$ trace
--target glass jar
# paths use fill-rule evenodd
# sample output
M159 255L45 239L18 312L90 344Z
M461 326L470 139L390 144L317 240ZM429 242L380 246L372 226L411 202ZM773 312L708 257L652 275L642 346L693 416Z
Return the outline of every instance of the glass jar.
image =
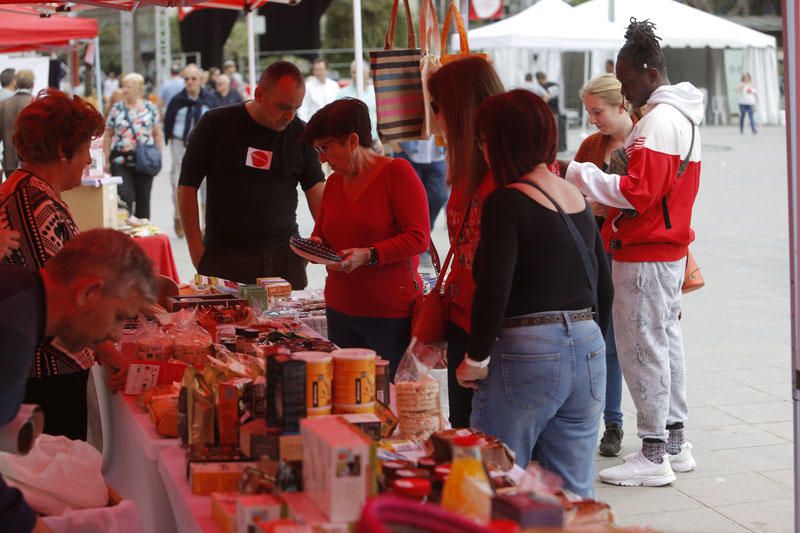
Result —
M482 461L481 454L481 446L483 442L480 436L474 435L469 435L454 439L452 445L452 459L450 467L450 473L444 484L441 503L442 507L456 514L467 517L481 524L488 524L491 518L491 503L493 492L491 481Z

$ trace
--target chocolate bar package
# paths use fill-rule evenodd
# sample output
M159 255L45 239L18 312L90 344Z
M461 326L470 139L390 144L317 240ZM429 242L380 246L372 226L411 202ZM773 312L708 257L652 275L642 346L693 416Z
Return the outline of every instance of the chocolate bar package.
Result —
M510 520L519 524L522 529L531 528L552 528L560 530L564 527L564 510L558 501L550 501L538 498L532 494L506 494L495 496L492 500L492 520Z
M508 471L514 466L514 454L500 441L496 438L473 429L452 429L434 432L429 439L433 449L432 455L437 463L450 463L452 456L452 441L457 437L474 434L482 437L481 452L483 461L489 469Z
M240 420L249 416L250 395L252 390L252 380L248 378L235 378L218 382L218 401L217 418L219 438L219 443L223 445L235 445L239 443L239 430Z
M267 425L276 428L285 433L297 433L300 429L300 420L306 417L307 404L306 399L306 366L305 361L292 359L284 354L267 357L267 401L266 405Z

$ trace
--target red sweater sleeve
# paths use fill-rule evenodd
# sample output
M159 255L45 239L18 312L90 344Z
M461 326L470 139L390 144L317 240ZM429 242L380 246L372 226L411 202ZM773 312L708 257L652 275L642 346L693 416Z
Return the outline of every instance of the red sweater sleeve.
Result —
M429 213L426 193L421 181L414 171L410 163L402 159L395 159L389 165L386 180L387 191L394 218L399 231L394 237L375 243L379 264L386 264L405 260L410 257L423 253L429 246Z

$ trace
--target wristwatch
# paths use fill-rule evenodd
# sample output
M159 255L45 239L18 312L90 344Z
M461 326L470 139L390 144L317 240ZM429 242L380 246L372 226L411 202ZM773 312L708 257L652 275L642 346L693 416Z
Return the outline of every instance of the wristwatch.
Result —
M489 366L491 359L490 355L484 359L480 361L475 360L470 358L469 355L465 355L464 362L469 366L475 368L481 369L485 368Z
M370 265L375 265L378 263L377 250L374 246L371 246L367 249L369 249L370 255L369 260L367 264Z

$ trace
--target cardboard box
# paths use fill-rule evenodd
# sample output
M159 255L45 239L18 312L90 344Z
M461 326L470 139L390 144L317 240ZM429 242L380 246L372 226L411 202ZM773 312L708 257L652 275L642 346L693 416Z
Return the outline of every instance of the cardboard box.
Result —
M166 303L169 311L174 312L185 308L192 307L223 306L230 306L239 304L248 305L247 299L241 299L233 295L227 294L210 294L208 295L181 295L168 297Z
M218 400L217 419L219 439L219 445L237 445L239 441L239 421L246 407L243 402L249 403L248 391L252 386L252 378L234 378L218 383Z
M319 507L325 516L332 522L352 522L357 520L363 506L368 498L376 493L377 486L375 450L373 441L356 428L338 417L305 418L301 422L301 434L303 438L303 473L304 491Z
M267 494L259 494L257 495L239 495L236 500L236 520L237 532L242 533L248 532L250 527L262 521L276 520L282 518L285 514L285 504L277 497Z
M83 185L61 193L61 198L69 207L77 226L81 232L96 228L117 228L117 185L114 181L104 180L89 180L100 186L90 185Z
M334 416L338 416L347 422L357 427L361 431L375 441L381 440L381 420L376 414L343 414Z
M243 454L254 459L258 459L263 456L275 461L294 462L303 460L303 442L300 434L289 435L282 434L278 428L268 428L264 419L256 419L242 426L239 433L240 437L239 445Z
M236 522L236 500L239 495L237 492L215 492L211 494L211 516L214 521L224 533L237 533Z
M189 465L189 484L194 495L209 495L215 492L223 492L236 491L243 471L247 466L255 466L254 462L208 462L204 463L193 463Z

